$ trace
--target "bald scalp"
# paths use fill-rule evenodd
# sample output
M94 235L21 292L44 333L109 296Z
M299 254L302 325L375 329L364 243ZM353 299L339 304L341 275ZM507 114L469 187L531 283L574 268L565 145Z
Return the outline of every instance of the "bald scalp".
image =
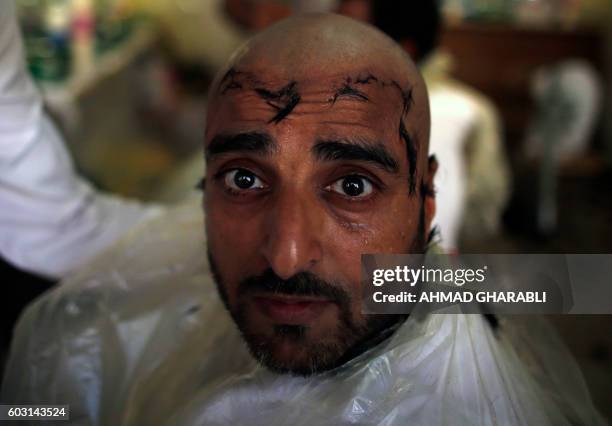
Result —
M294 16L279 22L251 39L233 55L226 67L218 73L211 88L207 126L215 119L216 103L231 95L233 91L251 90L268 104L274 113L269 120L269 124L278 124L292 113L302 100L300 89L312 82L330 81L330 90L334 93L327 99L332 105L339 97L349 97L354 100L368 102L368 97L360 88L368 84L393 89L398 97L400 108L398 115L397 130L398 137L406 144L411 176L410 190L414 194L417 183L417 169L426 172L430 127L430 118L428 98L424 82L412 60L398 44L380 31L368 25L343 16L331 14L308 14Z
M394 41L375 28L347 17L331 14L309 14L299 15L283 20L256 36L234 56L233 63L256 66L274 61L281 70L298 78L308 76L308 68L332 66L335 70L344 65L369 59L375 62L383 60L391 65L404 68L406 72L418 74L410 59Z

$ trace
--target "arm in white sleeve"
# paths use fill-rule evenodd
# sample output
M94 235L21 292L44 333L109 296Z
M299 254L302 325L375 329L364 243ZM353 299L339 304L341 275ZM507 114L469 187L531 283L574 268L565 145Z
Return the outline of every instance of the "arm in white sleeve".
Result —
M23 49L13 0L0 0L0 255L8 261L23 269L51 277L59 278L88 261L93 256L106 248L127 230L145 219L158 213L159 209L98 193L86 182L77 175L60 135L43 111L42 100L25 67Z

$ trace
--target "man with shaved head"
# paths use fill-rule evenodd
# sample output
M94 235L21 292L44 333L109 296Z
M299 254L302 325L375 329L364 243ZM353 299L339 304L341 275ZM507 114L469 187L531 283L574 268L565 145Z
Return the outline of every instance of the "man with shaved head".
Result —
M539 372L546 376L562 365L565 377L552 388L543 388L546 381L532 373L548 355L531 347L530 336L521 336L522 358L514 351L509 333L478 315L375 315L363 313L359 258L366 253L422 253L429 250L430 224L436 208L432 185L437 163L428 157L429 115L427 92L416 68L400 47L374 28L336 15L307 15L282 21L250 41L237 52L212 85L204 148L207 163L204 187L205 237L202 231L201 212L187 204L135 232L108 253L31 306L21 320L3 388L3 398L10 403L70 404L71 420L80 424L139 425L319 425L369 424L399 425L600 424L600 420L564 352L551 342L551 365ZM545 336L548 330L534 320L529 329Z
M381 332L403 319L397 316L363 316L360 312L360 254L383 252L404 253L425 252L430 222L435 208L432 185L435 162L428 163L429 113L427 95L422 79L406 54L386 36L357 22L334 15L313 15L286 20L250 41L234 58L212 86L205 147L207 164L205 202L209 260L224 301L255 356L274 370L307 374L335 367L381 336Z

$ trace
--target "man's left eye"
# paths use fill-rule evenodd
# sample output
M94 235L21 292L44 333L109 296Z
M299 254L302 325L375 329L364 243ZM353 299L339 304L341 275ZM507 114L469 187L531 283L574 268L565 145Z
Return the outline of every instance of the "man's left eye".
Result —
M372 193L373 189L372 183L367 178L356 175L350 175L352 176L347 176L338 180L325 189L336 192L347 197L358 198L366 197Z

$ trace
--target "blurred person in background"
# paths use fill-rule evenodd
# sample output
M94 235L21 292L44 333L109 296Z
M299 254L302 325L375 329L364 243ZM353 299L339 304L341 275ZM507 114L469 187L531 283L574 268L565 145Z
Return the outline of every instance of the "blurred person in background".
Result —
M486 239L501 232L501 216L510 194L510 172L501 137L500 121L494 105L485 97L473 89L451 78L452 59L448 55L436 51L441 19L438 2L434 0L411 2L387 0L341 0L337 12L369 23L383 31L401 45L417 63L425 79L429 92L431 111L431 141L430 150L438 159L440 166L436 180L437 201L438 207L434 223L440 230L440 245L449 252L457 250L461 238L468 240Z

